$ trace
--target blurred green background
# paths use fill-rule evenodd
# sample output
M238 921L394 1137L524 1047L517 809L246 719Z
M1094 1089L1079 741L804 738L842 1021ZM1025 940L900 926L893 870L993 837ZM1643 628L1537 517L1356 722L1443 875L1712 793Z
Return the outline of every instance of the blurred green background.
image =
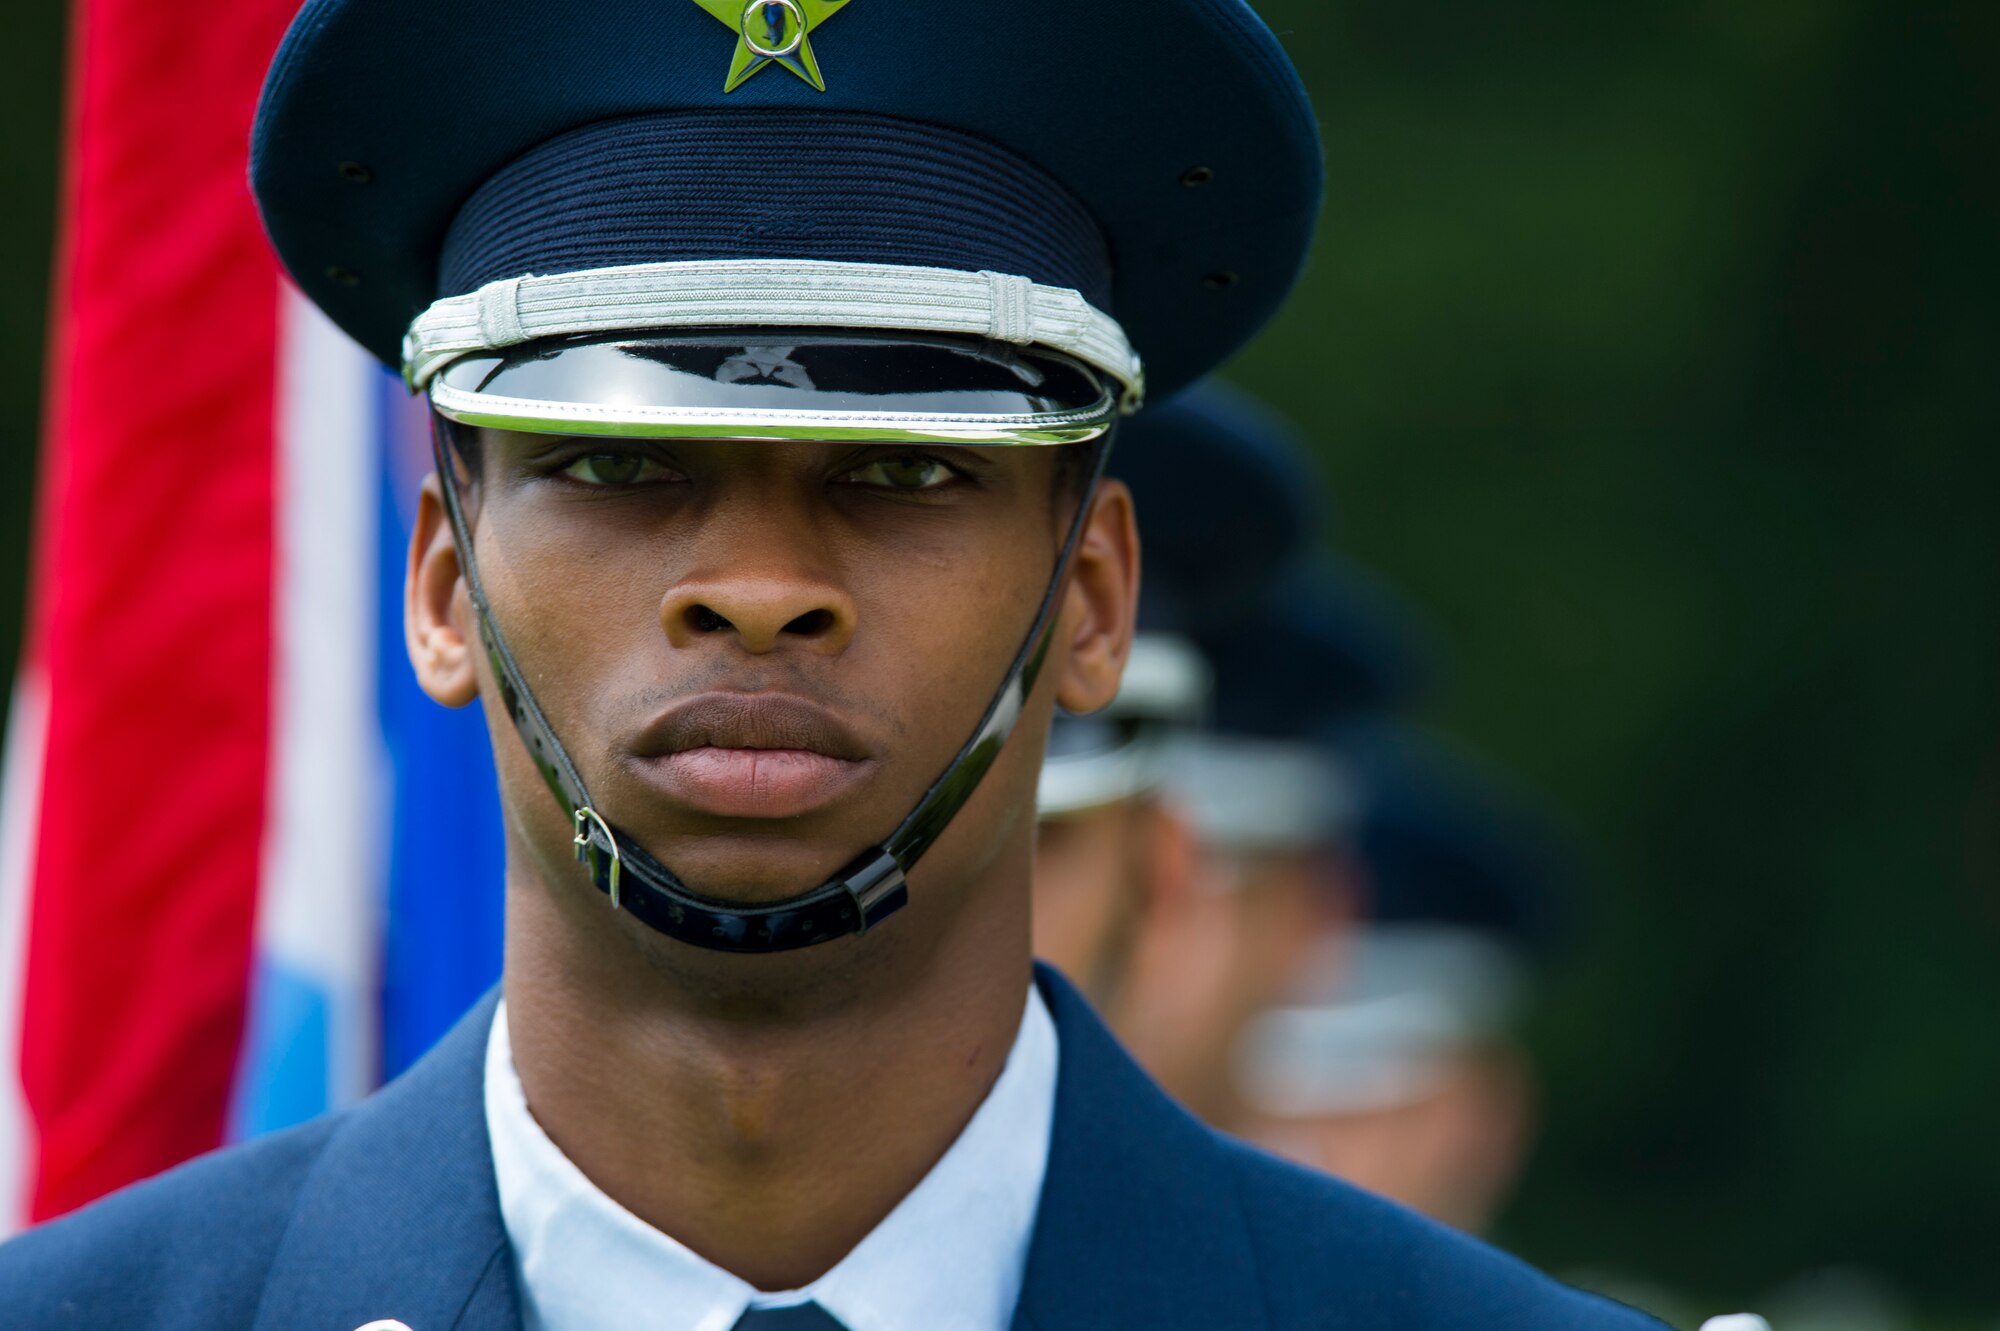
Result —
M1322 233L1299 297L1230 375L1281 405L1313 440L1338 514L1337 541L1429 607L1454 654L1437 722L1557 798L1591 841L1601 879L1589 948L1561 978L1533 1033L1548 1078L1547 1134L1499 1238L1541 1264L1603 1283L1650 1282L1697 1314L1786 1302L1786 1287L1873 1288L1943 1326L1994 1326L2000 1295L2000 459L1992 400L2000 197L2000 7L1848 2L1503 5L1414 0L1264 0L1315 93L1327 143L1331 194ZM1 252L10 260L0 310L0 646L11 660L20 614L52 219L63 14L54 0L12 0L0 49Z

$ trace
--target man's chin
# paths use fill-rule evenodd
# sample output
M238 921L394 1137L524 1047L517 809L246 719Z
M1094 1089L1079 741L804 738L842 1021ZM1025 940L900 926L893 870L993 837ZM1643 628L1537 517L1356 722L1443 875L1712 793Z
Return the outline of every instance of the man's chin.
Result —
M648 842L648 849L669 868L686 888L698 895L731 907L748 908L774 904L818 889L854 859L866 846L773 845L770 837L739 835L672 840L661 844Z

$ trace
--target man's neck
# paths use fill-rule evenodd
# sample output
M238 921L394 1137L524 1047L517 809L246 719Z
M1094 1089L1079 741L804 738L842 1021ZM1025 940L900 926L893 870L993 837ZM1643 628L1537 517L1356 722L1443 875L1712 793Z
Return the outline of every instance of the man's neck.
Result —
M938 916L912 910L877 934L776 956L689 955L580 892L510 881L505 989L515 1061L530 1110L549 1136L594 1184L633 1214L759 1289L801 1288L831 1268L888 1215L950 1147L996 1080L1018 1031L1030 980L1025 859L1004 874L1018 882L982 884Z

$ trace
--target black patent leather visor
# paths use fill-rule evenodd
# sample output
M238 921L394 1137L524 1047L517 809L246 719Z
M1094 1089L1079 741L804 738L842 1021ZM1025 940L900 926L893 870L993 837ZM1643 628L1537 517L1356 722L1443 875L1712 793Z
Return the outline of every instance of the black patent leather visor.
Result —
M1120 411L1117 384L1079 361L1045 348L951 336L738 328L655 334L547 339L500 351L468 353L438 372L428 389L437 412L461 424L535 433L758 440L781 439L982 445L1047 445L1086 442L1107 433Z

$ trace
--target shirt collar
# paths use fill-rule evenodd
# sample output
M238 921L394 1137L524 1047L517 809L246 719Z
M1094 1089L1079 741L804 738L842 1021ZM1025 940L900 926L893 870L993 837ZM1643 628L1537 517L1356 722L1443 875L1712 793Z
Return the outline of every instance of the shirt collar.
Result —
M1055 1025L1037 987L1030 984L1023 1020L1002 1072L965 1129L914 1190L835 1267L803 1290L764 1294L633 1215L591 1183L549 1138L528 1110L513 1062L504 1002L495 1012L488 1040L483 1094L502 1218L515 1254L527 1331L593 1331L604 1326L670 1324L698 1331L729 1331L745 1309L815 1301L852 1331L1005 1331L1014 1315L1047 1166L1054 1110L1058 1055Z

